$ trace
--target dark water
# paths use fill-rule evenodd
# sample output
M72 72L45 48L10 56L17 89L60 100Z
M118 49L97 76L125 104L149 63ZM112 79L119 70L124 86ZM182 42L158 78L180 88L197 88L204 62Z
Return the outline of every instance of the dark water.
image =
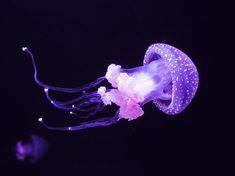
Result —
M226 91L221 81L230 79L221 76L227 69L223 66L221 49L230 46L220 45L229 27L225 25L227 17L231 18L229 10L223 9L223 3L199 1L138 1L134 0L118 1L103 0L97 1L57 1L53 0L49 1L10 0L1 7L1 56L1 77L2 98L1 105L1 138L0 175L40 175L44 176L55 175L138 175L181 176L223 174L228 171L227 164L229 154L227 140L230 129L224 127L227 115L224 110L226 103L222 100ZM172 116L165 115L151 103L144 106L145 114L136 120L129 122L124 120L112 126L100 128L95 128L74 132L59 132L46 130L36 119L41 116L47 117L47 122L51 124L63 125L64 123L77 124L77 120L67 118L69 115L57 110L47 102L42 89L34 83L32 66L28 57L21 51L21 47L26 46L30 48L37 59L39 75L40 79L47 83L60 86L75 87L89 82L105 74L107 67L110 63L121 64L125 69L142 65L144 53L149 45L162 42L170 44L180 49L190 56L199 70L200 82L198 91L192 102L185 111L178 115ZM16 141L28 136L33 133L44 137L50 145L50 151L44 159L35 164L17 161L15 157L14 148Z

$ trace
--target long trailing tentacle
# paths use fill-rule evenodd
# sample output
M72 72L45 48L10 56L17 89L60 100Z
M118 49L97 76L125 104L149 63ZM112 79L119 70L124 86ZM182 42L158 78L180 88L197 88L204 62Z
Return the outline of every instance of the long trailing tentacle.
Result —
M32 53L27 47L23 47L22 50L27 53L30 57L31 58L34 70L34 79L36 83L45 89L48 89L60 92L71 93L75 93L82 92L86 90L96 86L100 83L105 80L105 76L103 76L98 78L94 81L90 83L80 87L74 88L65 88L53 86L46 84L42 83L38 78L38 76L36 64L35 59Z
M105 106L102 101L100 96L97 92L85 93L85 91L94 87L101 83L101 82L105 80L105 76L101 77L90 83L80 87L74 88L65 88L53 86L43 83L38 79L38 75L36 63L34 57L32 53L27 47L23 47L22 50L27 53L30 57L31 58L34 70L34 79L36 83L40 86L44 88L45 95L52 105L57 108L65 111L69 111L69 113L77 117L82 118L89 118L89 117L94 115L95 114L99 111L103 110ZM119 110L118 110L113 117L106 117L100 118L82 123L76 126L66 127L56 127L50 126L45 123L44 124L43 118L39 118L38 120L47 128L52 130L69 131L74 131L92 127L101 126L107 126L115 123L118 122L119 118ZM50 90L59 92L68 93L83 93L80 97L69 100L63 101L58 101L50 97L49 92ZM87 114L83 116L78 115L77 111L78 112L86 112Z
M43 118L39 118L38 121L42 123L45 127L51 130L64 131L75 131L84 129L93 127L97 127L108 126L117 123L120 119L118 115L119 114L119 110L118 110L113 117L105 117L101 118L86 122L84 122L76 126L62 127L55 127L47 125L43 120Z
M100 100L100 95L96 92L89 93L85 93L85 91L91 88L96 86L100 83L105 79L105 77L101 77L90 83L80 87L74 88L65 88L53 86L43 83L38 79L38 73L36 64L35 59L32 53L27 47L23 47L22 50L27 53L30 57L31 58L34 70L34 79L37 84L42 87L43 87L47 98L53 106L57 108L65 111L69 111L70 114L80 118L87 118L95 114L99 111L101 111L104 107L104 106L101 99ZM76 98L70 100L64 101L58 101L50 97L49 92L49 90L66 93L79 93L83 92L82 95ZM83 112L87 112L89 114L83 116L79 115L78 115L77 111Z

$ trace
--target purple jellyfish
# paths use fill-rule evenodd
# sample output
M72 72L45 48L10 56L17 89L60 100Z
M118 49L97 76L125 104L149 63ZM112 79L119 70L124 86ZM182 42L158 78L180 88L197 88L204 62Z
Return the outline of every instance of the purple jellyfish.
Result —
M48 143L41 137L37 135L31 135L27 141L18 141L16 144L16 157L17 159L22 161L26 161L26 160L32 163L35 163L39 161L45 156L48 151L48 147L49 147Z
M101 126L107 126L115 123L122 119L133 120L143 115L144 113L142 106L151 101L163 112L169 115L174 115L183 111L191 101L197 90L199 79L197 69L189 57L184 53L175 47L165 44L158 43L150 46L147 50L144 57L144 65L138 67L127 69L122 68L120 65L111 64L108 68L105 76L101 77L90 83L81 87L73 88L67 88L57 87L45 84L40 81L37 76L37 68L33 54L25 47L21 49L31 56L34 69L34 81L40 86L44 88L45 95L52 105L59 109L67 111L72 115L82 118L88 118L100 111L109 105L116 104L119 108L113 117L104 117L80 123L79 125L67 127L53 127L45 124L42 117L38 119L43 125L49 129L56 130L79 130L92 127ZM66 93L82 93L82 95L73 99L65 101L58 101L54 99L49 95L49 91L54 91ZM85 91L96 86L106 79L111 84L112 88L108 89L104 86L100 86L96 92L86 93ZM79 112L87 113L85 116L80 116Z

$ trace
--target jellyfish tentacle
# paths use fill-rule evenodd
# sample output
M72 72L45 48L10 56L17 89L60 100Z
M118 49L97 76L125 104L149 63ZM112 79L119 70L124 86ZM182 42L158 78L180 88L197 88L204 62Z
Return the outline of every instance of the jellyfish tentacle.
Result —
M87 94L89 93L84 94L77 98L70 100L62 102L63 101L58 101L54 99L49 96L49 92L47 91L45 91L46 96L48 100L49 100L51 104L55 106L56 108L64 110L68 110L68 111L76 109L76 110L81 111L85 111L83 112L89 111L89 108L85 108L85 104L86 106L90 105L103 102L99 99L100 96L94 92ZM95 100L94 97L97 97Z
M76 102L72 102L73 104L71 105L71 99L69 104L61 102L55 100L50 97L48 91L44 92L46 93L47 98L53 106L57 108L65 111L69 111L71 115L73 115L79 118L85 119L96 114L98 112L104 109L104 106L102 100L97 95L95 92L87 94L87 93L81 96L85 96L79 99L77 98L78 101ZM88 114L84 116L79 115L75 112L87 112ZM96 95L98 97L93 97Z
M95 92L89 93L84 93L84 90L85 91L100 84L105 78L104 76L99 78L92 82L83 86L75 88L65 88L48 85L41 82L38 78L38 73L36 64L35 59L32 53L28 48L24 47L22 50L27 53L30 57L31 58L34 70L34 79L36 83L40 86L44 88L45 95L52 105L59 109L67 111L71 111L69 112L79 118L87 118L95 114L99 111L103 109L100 104L102 103L101 98L100 100L100 95ZM49 90L60 92L69 93L76 93L83 92L83 93L84 94L77 98L70 100L62 102L63 101L58 101L50 97L49 92ZM81 116L74 112L75 111L85 112L89 112L86 116ZM86 106L90 106L93 105L93 107L88 107Z
M70 114L73 115L78 118L83 119L87 119L92 116L96 114L98 112L103 110L105 106L105 105L98 104L98 105L92 108L89 109L91 109L89 113L87 115L83 116L80 115L73 111L70 111Z
M84 101L84 99L88 99L94 97L100 97L100 95L94 92L90 93L86 93L76 98L69 100L65 101L61 102L63 101L58 101L50 97L48 92L45 92L46 94L47 99L50 101L56 102L57 104L64 105L64 106L74 104L74 103Z
M84 122L76 126L60 127L55 127L47 125L43 120L43 118L39 118L38 121L42 123L47 129L61 131L75 131L84 129L93 127L97 127L108 126L117 123L120 119L118 113L119 115L119 109L115 114L114 116L110 117L105 117L97 119L90 121Z
M66 88L54 86L49 85L42 82L38 79L38 73L36 64L34 56L30 50L26 47L23 47L22 50L27 53L30 57L31 58L34 70L34 79L37 84L45 89L48 89L53 90L58 92L73 93L83 92L84 91L94 87L101 83L101 82L105 80L105 77L103 76L98 78L94 81L88 84L84 85L80 87L72 88Z
M48 95L48 93L46 94L52 105L57 108L65 111L69 111L71 115L73 115L79 118L85 119L90 117L94 115L98 112L104 109L104 106L102 100L98 99L98 98L94 100L94 98L92 101L92 98L85 99L81 102L77 102L71 105L63 105L51 99ZM88 114L84 116L79 115L74 111L83 112L87 112ZM91 107L86 107L88 106L93 106Z
M98 107L104 104L100 102L99 104L97 101L97 104L92 106L93 107L85 108L87 109L83 109L79 107L78 106L78 105L71 106L73 107L73 110L80 111L80 112L84 112L97 111L95 110L100 108Z
M80 103L79 107L84 108L93 104L97 103L101 103L102 101L100 97L96 98L91 98L87 100L84 100L84 101Z

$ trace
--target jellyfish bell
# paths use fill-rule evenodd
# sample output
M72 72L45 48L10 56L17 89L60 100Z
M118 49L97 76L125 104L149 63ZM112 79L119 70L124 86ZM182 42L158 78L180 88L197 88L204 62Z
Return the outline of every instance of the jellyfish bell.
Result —
M16 158L21 161L28 161L32 163L35 163L39 161L47 154L49 146L45 139L37 135L33 134L26 140L24 141L18 141L16 144Z
M108 106L114 104L119 107L114 116L110 117L104 117L80 123L79 125L67 127L53 127L46 124L43 120L43 118L39 118L40 122L49 129L56 130L78 130L98 126L107 126L116 123L121 119L133 120L145 114L142 108L146 103L153 101L156 106L165 113L171 115L177 114L183 111L191 101L197 90L199 79L197 69L189 57L184 53L178 49L167 44L161 44L157 43L150 46L147 50L144 57L144 65L138 67L126 69L121 67L120 65L110 64L105 75L88 84L81 87L73 88L65 88L53 86L43 83L38 78L37 69L34 57L32 53L25 47L21 49L31 56L34 69L34 81L40 86L44 88L44 93L53 106L57 108L68 112L72 115L82 119L87 119L94 115ZM81 93L81 95L70 100L62 101L58 101L50 96L50 91L55 91L63 93ZM104 86L100 86L96 91L88 93L84 92L102 83L105 79L110 83L112 88L107 88ZM85 117L80 115L81 112L86 113Z
M152 44L147 50L145 54L144 61L144 65L149 64L154 61L160 61L164 62L167 66L172 80L165 88L164 86L164 92L171 95L171 97L168 101L157 97L154 101L154 104L162 111L167 114L173 115L182 112L186 108L193 98L196 92L198 87L199 79L198 72L196 67L190 58L184 53L178 49L174 47L167 44Z

